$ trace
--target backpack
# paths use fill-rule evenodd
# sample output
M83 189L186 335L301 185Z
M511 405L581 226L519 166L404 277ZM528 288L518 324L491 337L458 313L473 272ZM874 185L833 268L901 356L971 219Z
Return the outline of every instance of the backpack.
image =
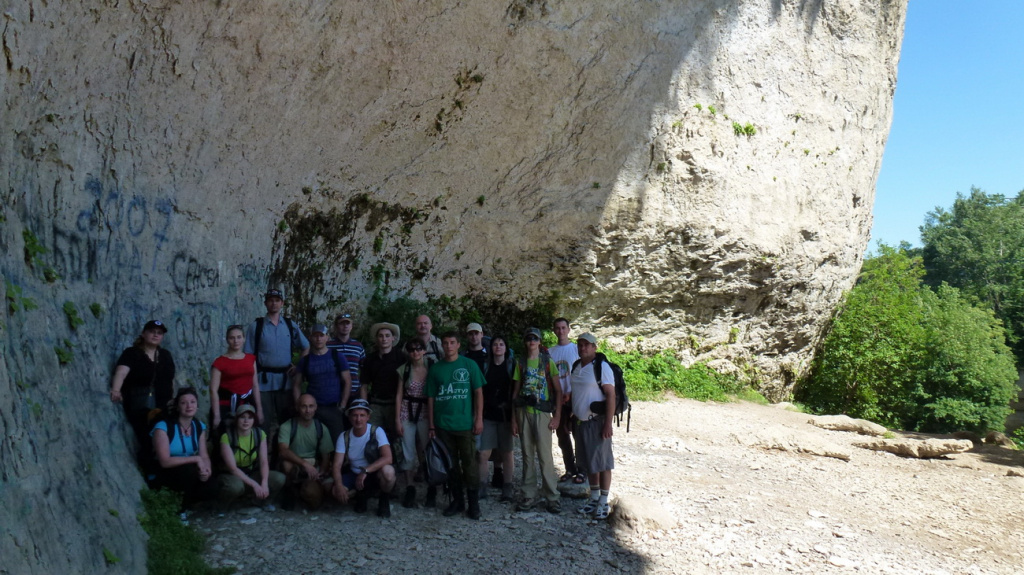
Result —
M256 326L254 336L254 343L253 347L256 358L256 368L258 372L265 371L275 373L286 373L291 366L290 365L281 372L281 368L275 368L265 369L260 362L259 358L260 354L260 345L265 317L260 317L256 318ZM289 346L294 348L296 327L289 317L283 317L289 332Z
M447 448L443 441L437 437L433 437L427 445L424 451L424 464L427 483L431 486L436 486L444 484L448 480L448 475L452 465L451 457Z
M336 348L331 348L329 352L335 367L335 371L340 383L344 386L344 380L341 374L342 374L341 364L338 356L341 352ZM307 355L300 360L301 373L302 373L304 381L308 382L309 376L309 360Z
M250 457L251 463L248 467L243 468L239 466L239 469L248 472L252 470L255 466L259 464L259 449L261 445L263 433L258 427L254 427L252 431L254 439L254 443L252 447L252 451L243 451L244 454ZM234 426L230 426L227 431L230 446L233 454L237 451L241 450L239 443L239 439Z
M324 432L324 427L322 422L318 418L314 417L313 420L316 430L316 448L318 451ZM288 447L291 448L296 438L298 426L298 417L294 417L290 420L291 434Z
M166 419L168 441L169 445L173 443L178 428L177 419ZM197 426L196 420L194 418L191 423L192 430L191 439L193 451L194 453L198 453L198 436L201 431Z
M364 457L367 461L367 466L376 461L380 456L379 445L373 425L367 423L367 432L370 436L364 449ZM350 452L349 448L352 429L344 432L345 444L345 457L351 462Z
M622 368L614 363L609 361L603 353L596 353L594 361L594 374L599 386L603 384L601 380L601 363L606 361L611 369L614 377L615 398L616 404L613 415L616 421L617 426L621 426L622 415L625 411L627 418L627 433L629 432L631 417L631 405L628 399ZM606 401L591 402L590 411L594 413L604 413L606 408ZM580 364L580 360L576 360L572 367L573 371Z

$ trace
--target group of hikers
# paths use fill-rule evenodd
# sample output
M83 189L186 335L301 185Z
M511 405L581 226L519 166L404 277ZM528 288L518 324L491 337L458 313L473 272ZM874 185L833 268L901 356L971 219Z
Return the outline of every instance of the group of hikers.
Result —
M415 333L400 346L400 327L387 321L372 325L368 334L376 343L370 352L354 338L352 314L338 313L331 329L319 323L306 334L282 312L285 303L282 291L271 288L263 297L267 314L247 326L231 325L226 332L227 351L214 360L210 373L211 426L199 419L199 396L193 387L174 389L175 366L171 354L160 345L168 328L157 319L146 323L139 338L118 359L110 387L111 401L122 404L137 441L139 464L152 486L182 491L186 503L213 498L223 510L246 495L264 503L281 498L287 507L297 499L315 510L329 497L362 513L376 496L378 516L390 517L390 501L399 483L404 484L403 507L418 507L417 481L426 478L422 458L431 442L439 439L451 458L447 484L450 500L442 515L481 518L480 500L488 497L488 487L500 489L500 499L521 511L543 508L554 514L562 511L558 482L589 483L590 497L578 512L597 519L606 519L613 461L611 441L616 398L614 374L589 332L570 340L570 321L557 317L552 326L558 344L545 349L539 329L531 327L522 335L526 353L516 357L504 335L485 336L482 325L471 322L465 329L466 350L457 331L434 336L429 316L416 317ZM514 491L514 437L519 437L523 464L520 492ZM551 432L555 432L566 474L557 477L552 452ZM422 506L437 507L437 486L427 485ZM492 482L487 481L493 459Z

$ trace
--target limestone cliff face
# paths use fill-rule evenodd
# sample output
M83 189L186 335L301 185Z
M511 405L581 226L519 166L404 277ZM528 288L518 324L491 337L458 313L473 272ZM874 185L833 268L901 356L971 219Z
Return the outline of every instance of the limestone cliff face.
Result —
M906 0L697 0L564 2L558 0L203 2L99 0L90 2L3 1L0 162L2 274L8 289L0 383L3 466L0 553L9 572L100 571L105 547L123 560L109 570L142 570L144 549L133 514L139 482L129 464L118 411L105 397L112 362L150 316L169 322L168 346L178 359L181 383L200 383L221 346L223 327L255 317L268 280L285 284L297 314L305 323L346 301L357 307L378 287L419 298L447 293L485 309L526 310L543 301L604 337L645 336L645 345L676 347L684 357L760 374L767 392L780 396L806 364L824 322L855 276L867 241L874 186L890 121ZM67 531L83 533L68 545Z

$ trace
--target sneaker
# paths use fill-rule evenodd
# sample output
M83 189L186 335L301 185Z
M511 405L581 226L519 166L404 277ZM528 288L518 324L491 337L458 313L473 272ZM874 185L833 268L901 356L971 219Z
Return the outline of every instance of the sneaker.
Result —
M593 518L597 520L603 520L607 519L610 513L610 507L607 503L602 505L598 505L596 510L594 513Z
M423 506L426 508L436 508L436 498L437 490L435 486L429 486L426 493L425 500Z
M519 502L516 506L516 510L522 512L531 510L537 504L537 500L529 498L525 498Z
M561 504L559 500L552 500L548 501L546 505L547 511L553 514L559 514L561 511Z
M367 511L368 505L367 499L363 493L359 492L354 498L353 503L353 510L357 513L362 513Z
M587 501L587 503L582 506L578 508L578 513L586 515L591 515L598 509L599 505L598 500L591 499Z

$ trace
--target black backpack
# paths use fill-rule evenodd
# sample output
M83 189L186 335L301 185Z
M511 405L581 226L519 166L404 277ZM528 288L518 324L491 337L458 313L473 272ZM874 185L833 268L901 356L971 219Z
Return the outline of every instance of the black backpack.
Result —
M424 464L426 472L427 485L436 486L446 483L452 464L451 456L444 442L436 436L428 444L424 451Z
M339 356L341 352L336 348L331 348L328 352L330 355L334 364L336 374L341 385L344 386L344 380L342 376L341 362L340 361ZM301 371L304 381L309 382L309 354L300 360Z
M318 418L314 417L313 420L316 430L316 448L318 451L324 432L324 425ZM293 417L290 421L291 433L289 441L289 448L291 448L296 438L298 427L298 417Z
M367 424L366 432L370 435L364 448L364 457L367 461L367 465L374 463L380 456L380 448L373 425ZM345 458L351 463L350 446L350 441L352 430L344 431Z
M264 368L259 360L262 333L265 317L258 317L255 321L256 324L255 329L253 347L256 360L256 368L258 372L284 373L288 370L281 371L282 368L273 368L269 370ZM289 332L289 344L293 350L296 346L296 327L289 317L283 317ZM290 369L290 364L287 369Z
M594 361L594 373L598 386L602 385L601 376L602 372L601 363L606 361L613 372L616 403L614 414L617 426L621 426L622 413L626 413L627 421L627 433L629 432L631 419L631 406L626 391L626 385L621 367L614 363L609 361L603 353L596 353ZM601 414L605 412L606 406L606 401L596 401L591 404L590 411L596 414ZM573 371L580 364L580 360L576 360L572 367Z

